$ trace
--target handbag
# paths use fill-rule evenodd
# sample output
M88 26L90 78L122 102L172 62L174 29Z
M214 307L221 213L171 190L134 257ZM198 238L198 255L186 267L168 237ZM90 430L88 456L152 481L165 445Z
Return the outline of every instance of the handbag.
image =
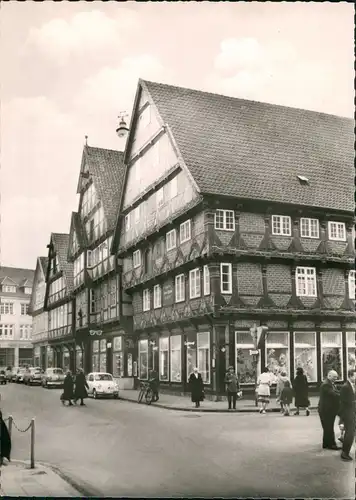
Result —
M238 399L241 399L243 395L243 394L242 390L241 390L237 392L237 395Z

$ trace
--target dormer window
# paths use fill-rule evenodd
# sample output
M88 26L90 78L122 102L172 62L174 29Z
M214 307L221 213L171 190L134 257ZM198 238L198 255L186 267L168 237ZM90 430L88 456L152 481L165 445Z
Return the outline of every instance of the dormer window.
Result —
M16 286L10 285L5 285L3 287L2 286L3 292L10 293L16 293Z
M26 294L30 294L28 295L32 294L32 288L30 287L25 287L24 290L25 295Z

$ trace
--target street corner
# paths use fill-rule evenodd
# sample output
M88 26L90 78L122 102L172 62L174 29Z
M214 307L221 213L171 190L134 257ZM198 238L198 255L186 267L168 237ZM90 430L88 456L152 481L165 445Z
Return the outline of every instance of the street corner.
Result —
M36 464L35 468L31 468L29 462L17 460L14 460L1 467L1 476L0 489L2 497L81 497L83 493L73 485L71 481L65 478L63 474L49 465L40 463Z

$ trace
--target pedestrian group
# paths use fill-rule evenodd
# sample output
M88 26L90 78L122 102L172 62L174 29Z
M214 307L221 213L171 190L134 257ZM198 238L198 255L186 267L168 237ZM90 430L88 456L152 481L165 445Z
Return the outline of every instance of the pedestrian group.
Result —
M68 370L65 377L63 385L63 392L60 398L64 406L66 401L68 402L68 406L73 406L73 402L75 405L79 399L80 401L80 405L85 407L84 398L85 400L88 396L87 390L89 387L82 369L78 369L75 378L73 376L71 370Z

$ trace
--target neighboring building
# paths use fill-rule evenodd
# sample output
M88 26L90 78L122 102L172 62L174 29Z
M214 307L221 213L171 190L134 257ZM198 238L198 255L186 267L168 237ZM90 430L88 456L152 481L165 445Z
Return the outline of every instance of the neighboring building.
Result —
M34 271L29 269L23 269L8 267L0 267L0 367L17 366L27 364L32 365L32 319L29 313L29 306L32 290L34 275Z
M48 345L48 312L44 310L44 303L46 288L46 281L48 258L46 257L38 257L34 276L34 280L29 310L33 320L32 327L33 360L33 365L44 369L47 368L47 353L50 349ZM52 359L50 355L48 359Z
M46 279L46 286L44 304L44 311L48 312L48 346L46 356L46 367L61 367L65 370L70 369L74 370L75 364L74 309L75 304L73 296L73 265L67 261L69 238L69 234L57 233L52 233L50 238Z
M162 389L188 392L188 377L194 365L198 365L208 392L218 395L225 392L224 376L228 365L234 365L245 388L254 383L253 344L250 329L255 324L269 326L266 348L261 353L261 366L268 365L277 373L283 368L293 377L298 366L303 366L311 383L319 383L331 367L345 378L348 363L354 363L354 339L356 324L354 313L355 272L354 267L354 122L349 119L303 110L244 100L139 80L124 161L127 169L112 250L123 261L122 280L123 292L132 296L134 333L138 346L138 376L147 380L149 368L158 369Z
M74 271L74 282L73 287L75 298L76 366L83 366L86 372L95 371L108 371L121 380L121 387L133 387L133 342L130 336L132 329L132 309L120 300L120 280L114 256L109 254L122 190L124 174L123 152L91 147L85 145L83 152L77 192L80 196L78 211L72 214L70 234L70 243L68 249L68 261L72 263ZM129 315L129 320L124 318Z

